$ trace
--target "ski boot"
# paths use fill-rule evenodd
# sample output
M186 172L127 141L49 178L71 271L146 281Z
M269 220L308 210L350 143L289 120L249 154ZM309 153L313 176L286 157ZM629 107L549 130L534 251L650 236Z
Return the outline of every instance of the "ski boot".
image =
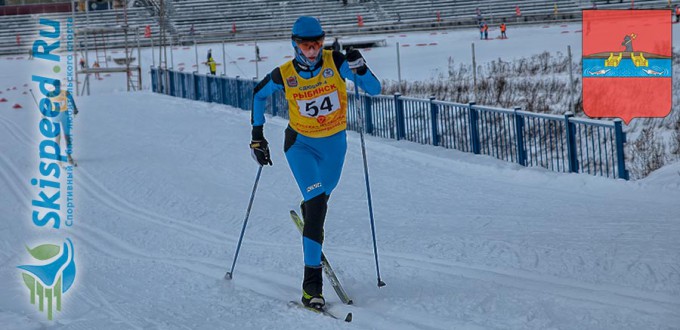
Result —
M322 274L322 267L311 267L305 266L303 285L303 295L301 299L304 306L318 310L323 310L325 306L325 300L322 294L322 287L323 283Z

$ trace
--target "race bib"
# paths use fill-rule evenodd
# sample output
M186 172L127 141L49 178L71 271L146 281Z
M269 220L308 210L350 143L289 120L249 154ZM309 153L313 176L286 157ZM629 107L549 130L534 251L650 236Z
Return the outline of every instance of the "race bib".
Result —
M337 90L332 92L332 93L320 96L316 98L307 100L296 100L300 114L304 117L311 118L315 118L321 116L325 116L336 111L340 109L341 107Z

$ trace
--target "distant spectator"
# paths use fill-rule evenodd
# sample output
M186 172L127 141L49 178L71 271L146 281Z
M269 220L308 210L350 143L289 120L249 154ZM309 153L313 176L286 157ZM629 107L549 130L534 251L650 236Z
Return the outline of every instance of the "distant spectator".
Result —
M479 39L489 39L489 26L485 23L483 23L479 25Z
M93 64L93 68L97 69L101 67L100 66L98 62L96 60ZM101 80L99 72L96 72L95 74L95 78L99 80Z
M505 23L501 23L500 27L501 35L501 39L507 39L506 32L507 27Z
M342 0L343 6L347 6L348 2L347 0Z
M401 22L401 17L399 12L396 13L397 17L397 22L401 23L399 22Z
M216 63L212 57L210 57L207 62L208 67L209 66L211 76L212 75L216 75Z
M680 6L676 5L675 9L676 23L679 22L680 22Z
M86 67L84 58L81 57L79 61L80 68L83 69Z
M195 34L195 30L193 22L190 27L189 34L190 36L194 36Z
M256 61L261 61L260 50L258 45L256 45L255 48Z
M335 51L341 51L342 49L342 48L339 42L337 37L333 39L335 40L334 41L332 45L332 49Z
M28 59L31 60L33 59L33 51L32 47L29 47L28 52Z

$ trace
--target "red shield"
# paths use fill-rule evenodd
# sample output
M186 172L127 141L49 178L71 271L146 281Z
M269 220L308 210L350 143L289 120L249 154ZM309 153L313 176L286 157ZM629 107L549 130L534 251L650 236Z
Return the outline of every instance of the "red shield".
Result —
M633 117L664 117L670 113L672 102L672 60L671 15L665 10L583 10L583 59L582 63L583 89L583 108L588 117L620 117L628 124Z

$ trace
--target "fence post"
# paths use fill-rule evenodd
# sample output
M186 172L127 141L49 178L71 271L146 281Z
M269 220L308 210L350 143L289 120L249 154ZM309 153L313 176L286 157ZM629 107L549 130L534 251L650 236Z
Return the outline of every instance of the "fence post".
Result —
M626 141L626 136L622 129L622 123L621 119L614 119L614 124L616 144L617 153L618 171L618 177L625 180L629 180L629 174L625 167L624 145Z
M156 78L157 74L156 70L152 67L150 71L152 84L151 88L154 93L157 93L157 83Z
M435 99L435 97L434 96L430 96L430 111L431 123L432 145L434 146L438 146L439 144L438 127L438 105L434 103Z
M365 115L365 126L364 126L366 135L367 134L371 134L371 136L373 132L372 115L372 97L367 94L366 93L364 99L365 105L364 103Z
M275 93L270 96L271 98L271 104L272 112L272 116L277 116L278 111L277 104L277 98Z
M185 73L181 73L180 76L181 93L181 97L186 99L188 94L187 92L186 85L186 79L187 75Z
M206 79L206 88L205 88L207 92L206 102L211 103L213 99L212 96L212 78L211 76L207 76Z
M405 122L403 104L403 100L401 100L401 93L394 93L395 102L396 122L397 140L403 139L405 136Z
M470 140L472 152L475 154L480 154L480 145L478 127L478 111L474 108L475 102L470 102L468 105L469 122Z
M168 71L169 79L169 95L171 96L175 96L175 83L174 85L175 78L174 80L175 72L173 71Z
M196 71L192 72L192 77L193 95L193 100L199 100L198 89L199 91L198 84L198 79Z
M158 81L158 93L162 94L163 93L162 76L162 69L160 66L158 69L157 83Z
M576 173L578 172L578 165L576 149L575 129L575 125L569 121L573 117L573 113L567 112L565 115L565 127L567 140L568 154L569 172Z
M519 164L523 166L527 166L527 160L523 134L524 130L524 118L517 113L522 109L519 107L514 108L514 112L515 130L516 142L517 160Z
M241 83L238 77L235 79L236 85L236 94L235 107L240 108L241 102L241 91L240 93L241 87Z

